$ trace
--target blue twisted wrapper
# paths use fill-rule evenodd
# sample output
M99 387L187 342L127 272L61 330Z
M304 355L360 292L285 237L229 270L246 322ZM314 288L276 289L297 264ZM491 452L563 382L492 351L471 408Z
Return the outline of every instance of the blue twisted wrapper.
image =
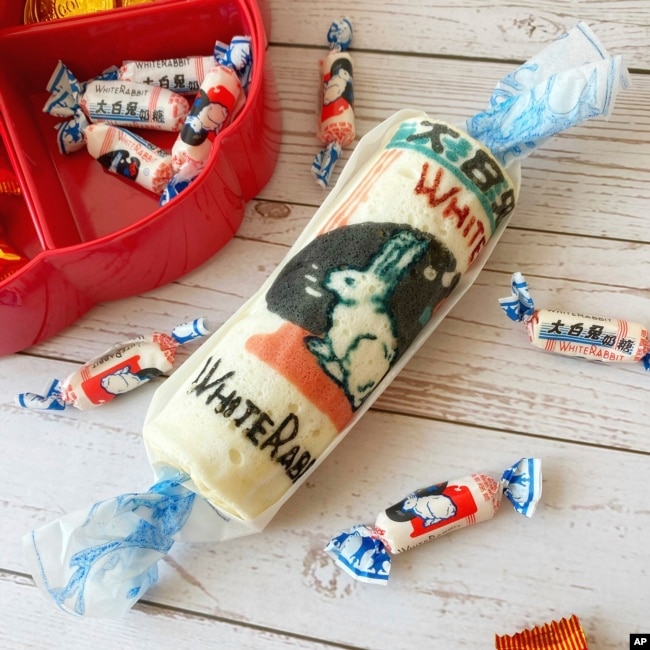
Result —
M46 90L51 93L42 110L54 116L68 118L67 120L56 125L58 149L62 153L71 153L85 148L84 132L89 122L81 108L80 101L89 83L99 80L117 80L119 69L115 67L109 68L93 79L81 83L66 65L59 60L55 69L46 86Z
M218 40L215 44L213 53L216 63L231 68L236 72L242 87L243 94L247 96L251 80L253 61L250 36L234 36L229 45ZM204 169L204 165L193 162L188 162L183 165L172 177L163 191L159 200L159 206L163 206L186 190Z
M466 121L466 129L468 133L485 144L504 167L510 162L525 157L550 137L587 119L601 115L608 117L613 109L618 90L629 85L629 76L620 56L610 56L588 26L583 23L579 24L507 76L496 86L487 109Z
M378 526L369 526L361 524L341 532L330 540L324 550L334 559L336 565L358 581L376 584L387 584L392 560L387 544L383 540L383 535L387 533ZM533 458L523 458L503 472L500 483L501 492L512 504L516 512L531 518L541 495L541 460ZM445 531L443 527L436 536L451 532L452 528Z
M182 485L188 477L171 469L166 476L151 487L147 492L126 494L94 504L86 516L74 513L34 531L23 539L24 549L36 583L64 611L79 616L122 616L158 579L157 562L168 553L175 541L174 537L184 526L193 509L196 494ZM63 532L74 529L68 538Z
M331 142L323 149L317 153L312 164L312 172L320 186L325 188L329 185L329 181L333 172L334 168L342 153L342 149L338 142Z
M330 49L344 51L348 49L351 43L353 31L351 21L347 18L343 18L339 21L335 21L330 25L327 36L327 40L329 44Z
M530 294L528 284L521 272L515 272L512 276L511 283L512 295L499 299L499 304L506 315L513 321L520 322L529 320L534 315L534 302Z

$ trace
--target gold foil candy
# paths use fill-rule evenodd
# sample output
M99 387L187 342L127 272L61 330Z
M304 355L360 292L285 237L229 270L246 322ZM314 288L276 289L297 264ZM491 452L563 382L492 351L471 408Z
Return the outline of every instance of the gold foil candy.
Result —
M25 24L29 24L74 16L82 15L117 8L142 4L152 0L26 0L24 19Z

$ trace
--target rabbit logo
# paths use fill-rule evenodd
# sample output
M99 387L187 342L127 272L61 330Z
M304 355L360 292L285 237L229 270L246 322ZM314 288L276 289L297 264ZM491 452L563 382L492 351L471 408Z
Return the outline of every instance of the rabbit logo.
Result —
M134 373L128 365L116 371L101 378L100 385L106 392L112 395L118 395L129 391L135 388L141 384L162 373L154 368L142 370Z
M389 300L401 277L428 251L427 241L420 238L410 231L402 231L387 241L366 268L331 269L325 278L324 286L336 296L338 301L331 314L329 328L323 337L306 337L307 348L315 355L324 371L342 385L354 408L358 408L366 397L389 370L397 354L398 345L395 319L392 315Z
M444 494L418 496L414 493L407 496L402 503L401 508L404 513L409 512L416 516L421 518L425 527L431 526L455 516L457 511L457 507L450 497Z
M192 146L199 146L208 138L217 134L227 121L233 110L237 99L229 89L222 85L217 85L206 90L201 89L197 95L190 112L186 119L180 134L181 141Z
M321 118L323 120L341 113L352 105L354 100L353 89L352 66L351 62L347 58L336 59L332 66L330 73L324 81L323 94L323 101L324 109ZM326 107L333 105L328 110Z

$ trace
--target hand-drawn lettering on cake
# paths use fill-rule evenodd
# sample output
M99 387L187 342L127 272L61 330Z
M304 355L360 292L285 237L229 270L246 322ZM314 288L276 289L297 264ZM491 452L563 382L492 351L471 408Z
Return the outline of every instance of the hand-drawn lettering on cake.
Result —
M302 329L301 343L315 358L326 375L342 388L353 409L358 408L429 320L434 310L454 288L460 276L456 271L456 261L450 251L433 237L403 224L367 222L338 228L319 236L294 256L283 269L266 296L268 309Z

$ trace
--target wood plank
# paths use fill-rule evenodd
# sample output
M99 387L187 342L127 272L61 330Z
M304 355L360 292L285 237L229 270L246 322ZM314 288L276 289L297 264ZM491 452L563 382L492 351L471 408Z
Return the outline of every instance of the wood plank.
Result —
M646 108L650 99L650 75L632 75L631 87L620 95L610 120L594 119L552 138L522 162L522 189L515 225L527 229L648 242L649 238L643 215L639 213L639 204L650 202L650 116ZM355 113L359 137L401 108L412 108L429 112L434 117L459 124L486 107L494 84L513 69L513 65L483 62L427 59L362 52L355 54ZM310 171L314 155L322 146L315 136L318 89L318 52L276 46L271 52L271 59L278 75L285 127L278 168L259 198L293 204L320 205L326 194L316 183ZM352 150L351 146L344 153L344 161ZM281 79L291 79L291 84L283 84Z
M624 257L627 244L618 242L622 250L598 244L571 255L571 263L564 259L573 242L553 244L553 235L535 246L529 241L521 246L506 233L503 250L497 245L494 266L491 261L470 290L378 401L377 408L519 432L527 431L526 423L533 419L537 435L595 442L602 444L648 451L646 429L650 411L647 395L648 374L637 366L599 364L547 354L530 345L523 328L505 318L498 306L498 298L509 294L510 272L520 269L528 275L537 305L650 324L650 294L646 286L634 287L635 267L608 268L608 260ZM184 319L203 314L217 327L251 295L281 260L286 247L237 238L222 253L180 282L171 284L147 296L122 301L130 318L135 314L138 322L169 329L171 312L178 314L182 306ZM62 334L32 349L34 354L56 357L74 349L80 364L99 353L102 336L102 349L117 341L123 313L109 304L99 306ZM43 378L19 390L40 390L47 380ZM642 259L648 260L647 244L637 258L643 270ZM180 350L179 363L196 347ZM555 268L563 268L563 277L552 277ZM511 251L519 264L509 264ZM113 402L117 410L125 395ZM609 395L607 400L596 398L601 392ZM19 364L22 355L15 355L14 364ZM512 395L503 391L512 386ZM129 325L139 331L132 319ZM55 363L51 374L57 377ZM619 286L604 286L609 281ZM14 391L19 384L13 379Z
M522 195L515 216L478 280L345 440L293 496L263 533L219 544L176 545L161 564L161 581L122 621L77 620L54 610L27 578L20 535L63 514L117 494L148 487L152 474L141 437L143 419L159 378L108 405L87 412L39 413L21 410L10 401L18 390L39 390L51 376L63 377L115 342L203 315L217 328L268 278L326 195L309 173L313 156L321 146L315 135L319 84L318 61L326 51L325 31L343 9L332 1L260 0L272 17L271 52L285 118L282 147L275 176L248 209L237 238L204 265L166 287L124 300L98 305L72 327L26 352L0 359L0 426L4 434L0 457L0 547L0 602L6 614L0 634L2 648L154 648L389 649L416 646L459 649L491 647L495 636L577 613L594 648L612 650L627 646L629 632L647 631L648 587L646 542L650 513L639 479L648 468L649 375L638 366L610 366L554 356L531 347L522 328L503 317L496 300L509 292L510 273L523 270L539 307L556 307L650 323L650 241L645 215L650 189L650 20L647 0L588 0L576 3L460 0L454 3L372 3L362 0L343 8L354 22L355 98L358 138L403 106L418 108L457 124L485 107L495 82L581 19L589 23L611 53L621 53L634 73L610 120L592 120L550 140L523 163ZM460 531L395 558L389 585L383 589L351 581L322 550L329 538L341 529L357 522L371 523L375 513L418 487L480 470L495 474L524 454L538 455L544 462L544 496L532 520L521 519L506 505L491 522ZM177 352L179 364L197 347L193 344Z
M630 67L648 69L650 62L647 46L650 36L647 18L647 4L642 0L593 0L561 7L552 0L543 0L534 4L507 0L497 0L489 4L476 0L463 0L452 3L413 3L407 1L379 4L366 0L360 0L342 9L341 4L331 0L298 2L294 1L267 1L272 19L271 35L273 42L325 47L329 24L343 15L350 17L354 29L353 46L354 50L373 50L459 57L525 60L581 21L587 22L610 53L624 54Z
M47 647L53 650L92 650L98 648L173 648L179 650L214 647L216 639L220 649L248 650L263 647L272 650L324 650L333 646L312 640L226 622L215 617L195 615L186 611L139 604L123 620L79 619L63 615L46 601L29 578L0 572L0 600L5 614L4 623L0 630L0 646L7 649L42 650L47 638Z
M379 650L400 647L406 633L409 643L427 643L443 647L487 647L494 633L511 632L561 614L578 613L592 642L604 650L619 648L631 630L640 629L647 613L648 581L643 579L646 529L650 523L650 512L635 478L645 471L647 455L548 440L532 435L518 435L371 411L298 491L263 533L215 545L176 545L161 567L161 581L147 594L147 601L288 635ZM119 492L145 485L143 452L136 436L124 434L131 428L124 412L113 414L98 409L90 413L92 423L61 419L55 428L44 414L31 422L28 435L16 436L1 458L4 523L0 532L5 570L25 572L15 531L25 531L115 490ZM545 464L544 498L537 514L529 521L518 518L507 506L490 522L454 534L395 558L390 585L383 589L355 583L336 568L322 550L328 538L351 523L370 522L378 510L402 498L409 490L476 471L499 472L523 454L539 455ZM640 576L632 585L629 578L632 572ZM142 392L133 400L146 401ZM69 480L60 480L63 468Z

